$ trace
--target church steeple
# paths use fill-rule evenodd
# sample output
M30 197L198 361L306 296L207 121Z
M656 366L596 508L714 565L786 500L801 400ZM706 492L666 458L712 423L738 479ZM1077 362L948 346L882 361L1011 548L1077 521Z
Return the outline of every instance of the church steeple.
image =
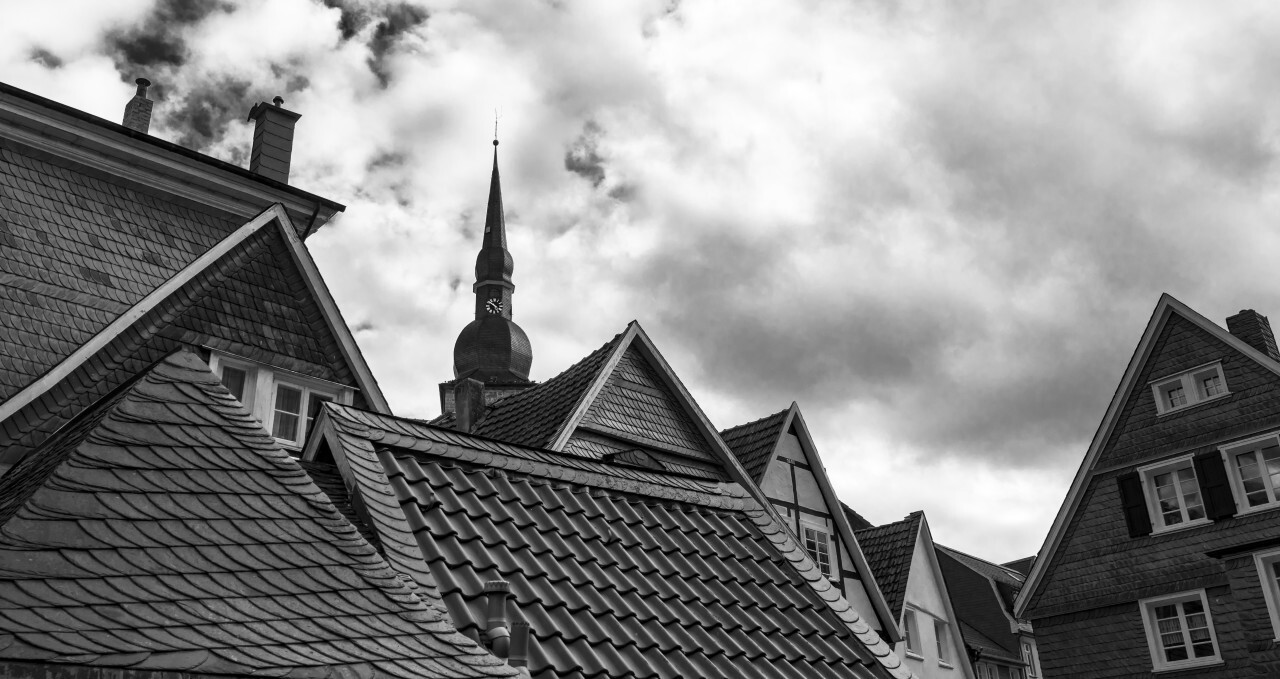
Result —
M473 289L475 296L474 320L462 330L454 346L454 381L441 384L442 411L453 411L453 386L463 379L475 379L485 384L484 395L487 402L535 384L527 379L532 361L532 349L526 334L512 319L512 297L515 287L512 281L513 260L507 248L504 211L497 158L496 138L484 232L475 267L476 280Z

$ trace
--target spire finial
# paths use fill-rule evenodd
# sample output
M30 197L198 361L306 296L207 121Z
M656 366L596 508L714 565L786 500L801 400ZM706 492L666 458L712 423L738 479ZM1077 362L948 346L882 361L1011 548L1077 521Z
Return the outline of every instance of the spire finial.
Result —
M498 111L496 108L495 111L494 134L493 144L496 148L499 144L498 135L498 126L499 116Z

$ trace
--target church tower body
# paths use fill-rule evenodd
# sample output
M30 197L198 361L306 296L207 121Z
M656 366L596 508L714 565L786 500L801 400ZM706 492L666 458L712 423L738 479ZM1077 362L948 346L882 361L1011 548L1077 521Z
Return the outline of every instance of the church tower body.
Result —
M527 335L512 319L512 298L515 287L512 281L513 260L507 248L504 214L495 140L494 157L482 245L475 265L476 281L473 287L475 297L474 320L461 331L454 348L454 380L440 384L441 411L446 413L455 411L454 388L465 380L476 380L483 384L484 404L489 403L533 385L528 376L532 361L532 350Z

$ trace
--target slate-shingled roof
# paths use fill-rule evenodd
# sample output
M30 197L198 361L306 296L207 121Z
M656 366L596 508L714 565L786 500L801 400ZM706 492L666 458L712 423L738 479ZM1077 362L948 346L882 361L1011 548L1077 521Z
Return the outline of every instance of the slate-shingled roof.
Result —
M901 521L887 524L877 527L856 531L856 537L893 614L900 617L904 603L908 578L923 515L921 511L911 513Z
M337 510L306 473L227 392L196 356L183 352L173 354L90 411L0 479L0 659L170 672L301 677L460 677L513 676L514 672L454 630L438 601L405 583Z
M754 421L733 427L720 432L720 436L735 455L753 481L760 484L767 470L771 454L775 448L782 433L780 429L783 421L790 410L789 407L779 412Z
M364 460L375 449L389 480L366 479L360 493L393 487L442 596L460 629L478 631L485 621L484 582L499 578L511 582L513 618L531 623L530 672L535 677L739 677L909 676L909 672L813 565L785 528L777 524L736 484L671 475L470 436L418 422L326 404L323 424L339 434L340 455Z
M938 558L957 617L975 632L971 645L979 646L985 649L988 656L994 654L1011 661L1020 662L1020 639L1010 629L1013 605L1024 578L1016 571L937 544Z

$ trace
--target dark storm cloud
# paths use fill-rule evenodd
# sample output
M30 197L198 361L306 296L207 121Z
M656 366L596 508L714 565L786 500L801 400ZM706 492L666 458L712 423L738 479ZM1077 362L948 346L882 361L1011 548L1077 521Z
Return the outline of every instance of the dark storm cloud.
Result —
M599 154L598 147L599 139L603 132L599 125L592 121L588 121L584 126L582 133L577 137L566 151L564 157L564 163L565 169L586 179L595 187L599 187L605 180L605 173L604 160Z
M244 119L252 103L249 93L254 84L228 76L213 81L192 86L175 101L167 103L164 109L165 120L179 135L175 142L188 148L202 149L224 137L232 122ZM248 158L228 158L229 161L241 164ZM240 149L241 153L247 154L247 149Z
M63 60L51 52L43 48L37 47L30 51L30 60L35 62L46 68L53 69L59 68L64 64Z
M367 63L370 69L378 79L383 88L387 87L391 79L391 74L386 63L386 58L396 47L404 34L421 26L430 18L427 10L408 3L398 3L383 8L380 19L374 29L369 45L371 55Z
M338 26L342 40L350 40L370 22L370 12L362 5L342 0L323 0L322 4L326 7L340 10L339 22Z
M156 67L179 67L187 61L188 52L183 29L199 23L216 11L229 12L235 11L233 6L219 0L160 0L149 14L140 24L114 32L107 37L107 47L115 60L117 68L126 79Z

